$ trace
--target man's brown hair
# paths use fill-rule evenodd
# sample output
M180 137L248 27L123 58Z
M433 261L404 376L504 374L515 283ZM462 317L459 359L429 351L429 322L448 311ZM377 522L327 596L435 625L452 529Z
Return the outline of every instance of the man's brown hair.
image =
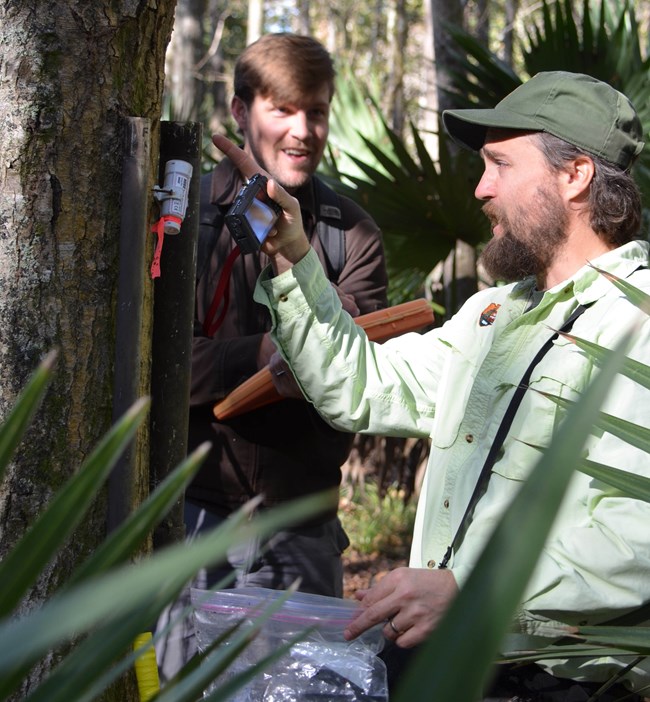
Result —
M234 77L234 93L249 107L256 95L271 97L277 101L295 103L318 90L324 84L328 84L330 101L334 93L335 68L330 54L318 41L311 37L289 33L276 33L265 35L247 47L236 62Z
M535 134L538 145L551 169L557 172L564 170L568 164L581 155L588 155L594 163L594 176L589 188L588 203L590 214L590 225L594 232L610 245L617 247L640 237L640 229L642 221L642 203L639 189L630 173L616 165L599 157L584 152L577 147L559 138L544 132L539 132Z

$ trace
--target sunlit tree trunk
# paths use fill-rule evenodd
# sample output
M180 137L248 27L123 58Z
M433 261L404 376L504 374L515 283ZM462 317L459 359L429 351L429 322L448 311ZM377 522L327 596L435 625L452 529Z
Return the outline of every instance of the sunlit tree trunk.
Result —
M173 21L174 0L151 0L117 3L107 0L26 0L3 3L0 12L1 69L0 74L0 183L0 421L5 417L39 360L51 349L59 350L54 382L0 489L0 557L7 553L58 487L76 470L112 423L112 411L122 159L125 116L148 117L154 126L149 172L157 165L156 138L162 98L164 56ZM41 577L23 606L32 607L65 580L78 561L89 554L105 536L106 498L98 499L69 543ZM147 392L151 329L143 329L142 390ZM133 306L144 306L144 327L151 323L151 285L143 269L145 300L132 299ZM131 681L123 684L105 699L128 701L138 699ZM147 486L146 461L138 464L137 485ZM31 674L36 680L45 673L42 667Z
M264 20L264 4L263 0L248 0L248 14L247 37L247 44L250 44L259 38L263 34Z
M207 0L178 0L175 13L174 28L166 55L166 73L167 77L166 92L171 101L170 119L177 121L195 121L199 119L204 90L199 70L199 63L204 54L203 19L206 13Z
M444 89L452 86L450 72L455 62L452 51L454 47L453 42L445 27L445 22L463 27L463 9L460 0L430 0L430 21L432 32L436 94L436 113L439 115L446 109L454 106ZM442 280L444 295L443 303L448 317L455 312L476 288L476 258L474 248L459 240L445 262L442 271L443 275Z

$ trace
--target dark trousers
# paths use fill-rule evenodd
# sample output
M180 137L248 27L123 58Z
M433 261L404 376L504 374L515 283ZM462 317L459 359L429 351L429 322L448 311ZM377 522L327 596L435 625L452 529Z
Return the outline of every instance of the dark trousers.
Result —
M641 702L643 698L630 692L620 684L616 684L597 696L594 696L603 685L599 683L578 682L553 676L534 664L518 665L510 664L496 666L493 681L479 702L587 702L593 697L594 702ZM396 646L393 642L387 641L383 651L379 654L387 667L389 695L395 694L401 675L412 660L420 651L420 647L405 649Z
M302 579L298 591L339 598L343 597L343 567L341 555L350 542L338 518L334 517L318 525L297 527L279 531L263 541L257 539L230 549L226 562L207 571L204 588L223 587L258 587L285 590L298 578ZM225 519L186 500L184 518L188 539L221 524ZM226 577L230 578L228 585L223 583Z

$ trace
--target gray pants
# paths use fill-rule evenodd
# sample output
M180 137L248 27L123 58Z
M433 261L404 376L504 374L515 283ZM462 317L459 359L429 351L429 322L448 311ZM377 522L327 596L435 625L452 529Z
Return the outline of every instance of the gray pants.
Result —
M283 590L301 577L299 591L335 597L343 597L343 570L341 556L349 541L338 518L334 518L321 525L280 531L264 542L257 540L229 550L227 562L198 574L196 579L186 587L178 600L161 615L155 631L161 630L190 604L190 588L210 589L217 587L260 587ZM196 652L196 644L192 620L190 616L180 625L174 627L156 643L156 651L161 682L165 682L175 675ZM200 532L217 527L224 519L186 501L184 516L188 543ZM224 578L230 578L229 585L224 585Z

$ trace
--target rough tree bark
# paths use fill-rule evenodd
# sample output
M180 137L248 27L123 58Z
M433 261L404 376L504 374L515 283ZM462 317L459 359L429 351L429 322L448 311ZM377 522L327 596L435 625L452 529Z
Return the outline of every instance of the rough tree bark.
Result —
M54 347L59 353L54 382L36 421L24 441L0 491L0 558L14 544L56 489L76 470L111 423L115 311L119 238L122 143L125 115L151 118L156 136L162 96L164 56L172 26L175 0L92 0L4 0L0 5L0 154L0 422L41 358ZM23 606L32 607L67 578L73 566L105 536L106 499L99 499L70 543L41 578ZM110 700L138 699L131 685L111 693ZM142 394L148 392L148 349L142 355ZM142 463L135 497L147 486L146 466ZM157 168L157 140L152 137L151 173ZM150 307L151 284L145 285L145 299L132 302ZM150 342L150 329L143 332L143 346ZM34 680L42 676L42 669L33 672ZM150 308L144 318L150 324Z

